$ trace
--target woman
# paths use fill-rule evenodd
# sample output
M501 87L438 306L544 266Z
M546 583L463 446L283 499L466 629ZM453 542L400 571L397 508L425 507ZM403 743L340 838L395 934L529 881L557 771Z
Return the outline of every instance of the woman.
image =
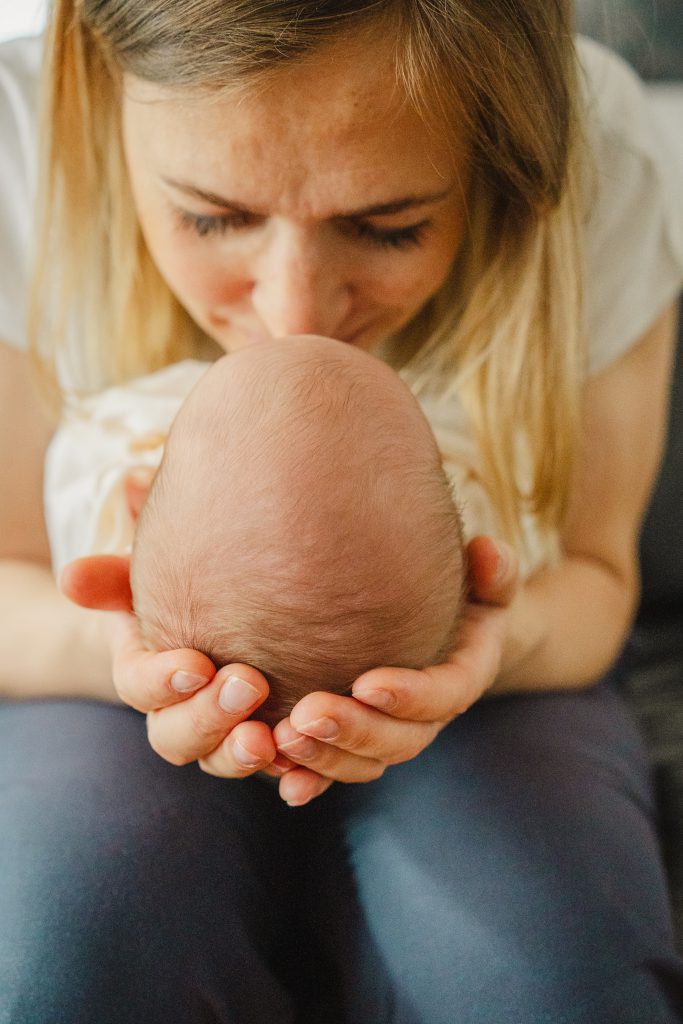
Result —
M683 973L672 947L645 760L618 693L618 659L638 600L637 535L661 454L673 333L672 303L683 277L680 185L630 72L595 46L574 51L567 3L542 1L490 2L219 3L215 0L59 0L51 17L42 142L39 236L32 282L31 338L63 388L93 389L193 354L211 357L275 335L316 332L378 352L412 383L444 444L453 430L468 432L508 544L481 537L470 545L473 600L466 637L448 663L416 674L381 667L356 681L353 699L310 694L274 732L246 717L267 695L266 680L251 666L213 667L200 652L145 652L131 615L126 561L76 563L63 582L73 600L109 612L97 615L68 604L52 583L39 507L41 458L53 425L41 410L24 354L2 345L2 464L13 491L2 509L3 691L10 698L102 698L7 703L2 706L3 1013L17 1021L486 1021L667 1022L680 1019ZM30 55L16 47L7 57L8 134L15 133L5 189L5 262L16 271L29 204L18 201L17 164L35 142L21 114L21 83L31 80ZM21 288L8 275L3 288L7 342L21 345ZM262 780L227 782L262 771L279 777L280 796ZM527 567L520 584L515 553Z

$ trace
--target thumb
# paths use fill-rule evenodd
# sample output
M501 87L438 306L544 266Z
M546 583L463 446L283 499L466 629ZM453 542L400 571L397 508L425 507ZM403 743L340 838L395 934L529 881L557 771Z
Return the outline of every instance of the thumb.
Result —
M520 587L519 563L518 556L512 547L504 542L495 540L491 537L482 535L472 539L467 546L468 572L468 580L472 597L476 601L503 607L509 605Z
M62 570L59 577L59 588L73 602L84 607L102 610L131 612L133 606L130 585L130 556L96 555L78 559L67 564Z

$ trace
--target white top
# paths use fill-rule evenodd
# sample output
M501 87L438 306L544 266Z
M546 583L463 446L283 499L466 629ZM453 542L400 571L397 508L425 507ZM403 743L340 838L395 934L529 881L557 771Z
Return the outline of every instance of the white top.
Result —
M579 45L588 109L587 135L594 157L596 185L586 223L586 312L590 371L595 374L626 351L673 298L683 283L683 89L644 89L634 72L619 58L592 41L581 39ZM0 338L22 348L26 340L24 302L26 294L35 170L36 121L35 100L41 40L36 38L0 44ZM455 396L449 402L432 405L427 398L423 403L450 471L454 475L469 532L496 532L496 521L477 476L476 453L462 409ZM536 545L537 554L525 568L528 572L541 560L540 547ZM155 386L164 387L176 374L171 367L170 378L162 376ZM524 525L533 547L533 522ZM125 399L121 408L124 421L128 421Z
M126 503L125 480L131 470L156 469L160 463L167 434L182 403L212 363L195 360L185 360L122 386L109 388L96 395L72 402L50 444L46 455L44 487L46 521L50 543L53 570L56 576L69 561L87 554L124 554L130 551L133 538L133 522Z
M30 242L33 224L33 196L35 191L36 165L37 78L40 70L41 38L8 41L0 45L0 339L22 348L26 346L26 320L25 299L27 292Z

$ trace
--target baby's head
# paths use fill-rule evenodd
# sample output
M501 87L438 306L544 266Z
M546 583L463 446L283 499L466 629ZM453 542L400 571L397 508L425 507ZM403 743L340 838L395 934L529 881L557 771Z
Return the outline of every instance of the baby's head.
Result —
M461 523L433 434L416 400L395 372L375 357L336 341L308 336L254 345L218 360L193 389L173 424L160 468L138 521L130 570L134 604L146 642L154 649L192 648L205 652L218 667L231 662L250 663L266 675L272 692L259 716L272 723L285 716L303 695L317 689L345 693L360 673L383 664L419 668L442 661L455 644L465 596L465 571Z

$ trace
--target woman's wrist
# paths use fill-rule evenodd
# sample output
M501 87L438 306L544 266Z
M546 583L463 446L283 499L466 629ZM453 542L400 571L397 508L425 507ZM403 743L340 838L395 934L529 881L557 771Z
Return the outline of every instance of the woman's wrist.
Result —
M105 631L104 613L88 612L73 605L59 592L49 567L39 563L3 558L0 562L0 695L12 699L29 699L55 697L81 697L117 701L111 678L111 661Z
M542 569L524 584L507 610L508 619L501 669L491 690L491 694L577 689L591 685L607 671L622 648L637 602L637 586L634 578L628 579L610 570L605 564L581 555L565 555L558 565Z
M61 685L66 688L65 696L83 697L117 703L121 703L114 687L112 675L112 660L108 629L110 618L109 613L76 607L60 594L60 598L67 602L65 629L59 660L63 673Z
M542 610L537 607L536 596L526 584L522 584L510 605L505 610L506 627L502 650L500 670L489 692L493 695L524 689L524 667L539 651L545 640Z

